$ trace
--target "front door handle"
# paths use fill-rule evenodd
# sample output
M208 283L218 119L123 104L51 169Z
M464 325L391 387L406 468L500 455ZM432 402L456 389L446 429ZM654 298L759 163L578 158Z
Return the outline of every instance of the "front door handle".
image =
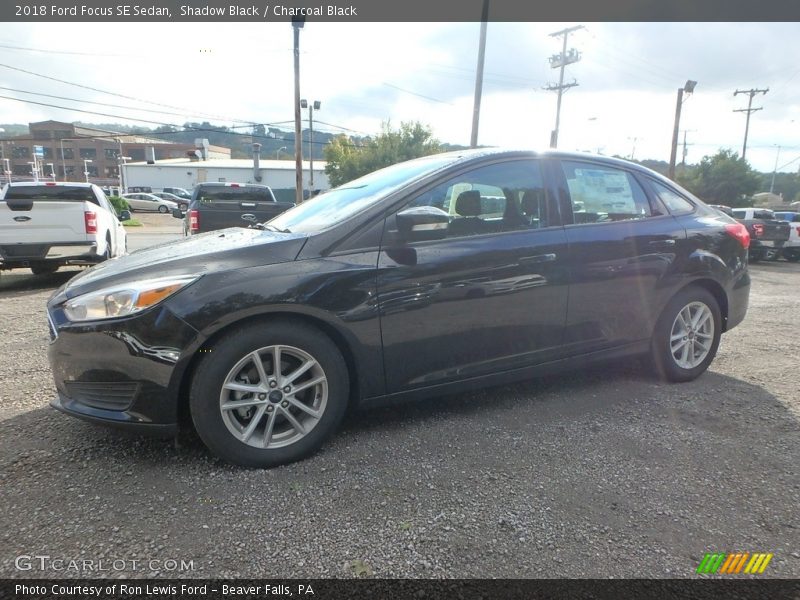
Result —
M552 262L557 259L557 254L553 253L543 254L530 256L520 257L518 261L519 264L528 263L537 263Z
M658 240L650 241L649 244L651 246L674 246L677 242L673 239L666 239L662 240Z

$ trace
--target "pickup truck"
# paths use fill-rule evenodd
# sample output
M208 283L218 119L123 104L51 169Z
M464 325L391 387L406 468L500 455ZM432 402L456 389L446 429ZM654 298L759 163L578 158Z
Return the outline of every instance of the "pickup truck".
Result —
M174 209L172 214L176 218L182 218L184 222L184 236L231 227L250 227L270 220L279 214L293 207L295 203L287 202L277 202L271 189L266 185L230 183L200 183L195 188L185 216L180 209Z
M53 273L61 266L94 264L126 253L126 233L113 207L99 187L88 183L56 183L14 182L6 186L0 199L0 270L29 267L35 275Z
M797 262L800 258L800 213L792 211L777 211L774 213L776 218L788 222L791 228L789 240L784 244L783 255L786 260L792 262Z
M776 260L781 256L784 245L790 239L790 227L788 222L776 219L772 210L759 208L732 208L732 216L746 226L751 236L749 252L749 258L751 262L757 262L764 259L771 260Z

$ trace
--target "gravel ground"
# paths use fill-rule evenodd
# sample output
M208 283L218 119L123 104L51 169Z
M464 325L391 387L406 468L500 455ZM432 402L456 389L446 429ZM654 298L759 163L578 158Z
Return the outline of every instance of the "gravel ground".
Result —
M797 375L800 266L781 262L754 266L750 313L743 324L724 336L718 357L709 372L690 384L662 385L633 364L607 367L399 407L356 413L324 451L305 461L269 471L242 470L215 461L194 436L180 443L129 436L63 416L46 406L54 391L46 359L47 331L42 307L50 293L76 271L36 279L24 270L4 274L0 280L0 337L3 341L0 382L0 576L352 577L691 577L705 552L774 552L765 576L800 578L800 476L800 398ZM111 571L18 571L14 560L21 555L47 555L53 559L117 561ZM174 571L168 559L192 561L192 569Z

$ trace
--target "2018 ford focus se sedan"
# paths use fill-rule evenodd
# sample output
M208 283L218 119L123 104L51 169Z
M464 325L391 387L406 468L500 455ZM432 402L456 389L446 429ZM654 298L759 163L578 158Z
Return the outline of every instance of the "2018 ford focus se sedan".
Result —
M654 172L624 161L578 154L481 150L430 156L385 168L307 201L258 228L218 230L106 262L79 275L52 296L47 305L52 338L49 355L58 392L52 406L80 418L170 434L187 412L204 443L217 455L239 465L267 467L299 459L319 448L340 424L350 403L366 405L388 400L425 397L516 380L559 369L575 369L602 359L648 354L664 379L687 382L703 373L714 357L722 334L742 321L747 310L750 282L747 265L747 229Z

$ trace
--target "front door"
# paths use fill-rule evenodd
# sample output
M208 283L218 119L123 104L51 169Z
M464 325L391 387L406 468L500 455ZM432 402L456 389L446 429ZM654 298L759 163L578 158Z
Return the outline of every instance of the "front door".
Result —
M566 258L566 237L557 215L552 197L546 190L539 161L530 159L505 161L467 170L427 189L410 200L396 212L415 206L434 206L450 214L446 238L429 241L403 241L398 234L394 214L387 218L379 257L377 282L387 387L390 393L529 366L556 356L561 345L567 305Z

